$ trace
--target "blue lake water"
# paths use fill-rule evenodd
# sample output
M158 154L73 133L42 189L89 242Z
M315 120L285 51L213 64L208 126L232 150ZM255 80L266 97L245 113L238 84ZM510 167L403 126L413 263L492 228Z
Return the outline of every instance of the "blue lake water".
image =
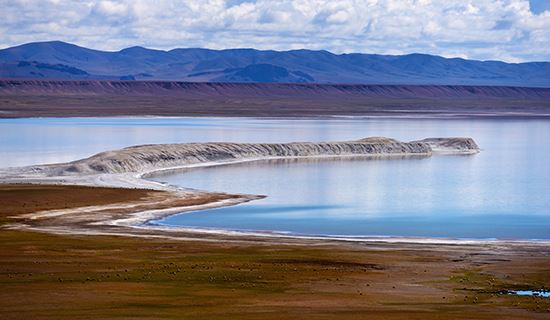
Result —
M540 290L513 290L508 292L510 293L508 294L513 294L523 296L534 296L541 297L550 298L550 291Z
M274 231L307 234L361 236L404 236L468 238L531 239L550 239L550 120L439 119L282 120L198 118L76 118L72 119L28 119L0 120L0 167L70 161L102 151L136 144L213 141L264 142L349 140L372 136L387 136L405 141L438 136L472 136L483 149L481 153L471 156L445 156L383 160L352 159L304 161L264 161L192 170L154 178L160 181L198 189L236 193L265 194L268 198L236 206L177 215L157 222L163 224L192 227Z

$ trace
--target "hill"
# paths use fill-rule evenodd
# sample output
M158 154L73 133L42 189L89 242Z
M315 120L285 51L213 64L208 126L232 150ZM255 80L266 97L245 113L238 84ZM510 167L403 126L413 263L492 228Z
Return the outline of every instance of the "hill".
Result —
M13 79L0 81L0 118L48 116L62 117L73 116L117 116L140 115L177 116L242 116L295 117L354 116L458 116L546 116L550 115L550 89L517 87L491 86L364 85L256 83L213 83L162 81L78 80L61 80ZM270 76L278 75L277 70Z
M298 50L282 51L243 49L214 50L197 48L174 49L169 51L155 50L139 47L133 47L114 52L94 50L59 41L30 43L0 50L0 77L11 78L114 80L168 80L198 82L265 82L290 83L391 84L459 85L485 85L539 87L550 87L550 62L507 63L498 61L479 61L420 54L402 55L398 56L354 53L350 54L334 54L327 51Z

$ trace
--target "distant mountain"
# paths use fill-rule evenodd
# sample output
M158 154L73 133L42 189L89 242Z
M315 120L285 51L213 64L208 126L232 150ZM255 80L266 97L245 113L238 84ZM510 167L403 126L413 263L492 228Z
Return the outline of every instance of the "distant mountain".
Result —
M213 50L196 48L174 49L169 51L155 50L139 47L133 47L114 52L94 50L58 41L32 43L0 50L0 78L89 79L134 80L172 80L202 82L267 82L290 83L405 84L525 86L530 87L550 87L550 62L534 62L514 64L497 61L479 61L456 58L449 59L437 56L418 54L396 56L368 54L335 54L325 51L300 50L280 51L244 49Z
M263 64L251 64L243 68L231 68L225 69L221 72L212 72L193 74L189 75L189 77L211 74L209 75L218 74L220 76L212 78L212 82L244 82L267 83L271 83L275 82L282 83L301 83L314 82L315 80L312 76L300 71L290 71L285 68L271 64L261 63Z

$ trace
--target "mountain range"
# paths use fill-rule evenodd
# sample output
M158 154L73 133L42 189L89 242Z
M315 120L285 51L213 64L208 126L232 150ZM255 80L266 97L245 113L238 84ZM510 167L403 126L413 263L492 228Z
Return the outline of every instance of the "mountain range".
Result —
M353 53L349 54L336 54L326 51L300 50L282 51L243 49L214 50L198 48L175 49L167 51L133 47L113 52L90 49L59 41L29 43L0 50L0 78L21 78L99 80L164 80L194 82L322 83L343 84L479 85L542 87L550 87L550 62L507 63L499 61L482 61L443 57L425 54L387 55Z

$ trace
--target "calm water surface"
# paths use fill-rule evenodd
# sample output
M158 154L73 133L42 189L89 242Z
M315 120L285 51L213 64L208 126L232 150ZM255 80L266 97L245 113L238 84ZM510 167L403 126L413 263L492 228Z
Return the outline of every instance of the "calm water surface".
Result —
M508 294L513 294L523 296L536 296L541 297L550 298L550 291L540 290L513 290L508 292L510 293Z
M267 161L199 169L154 178L160 181L198 189L238 193L266 194L268 198L236 206L173 216L157 222L169 225L246 230L263 230L309 234L360 236L417 236L467 238L532 239L550 239L550 120L498 120L388 119L338 120L282 120L191 118L134 118L78 119L32 119L0 120L0 167L69 161L102 151L136 144L213 141L258 142L318 141L355 139L371 136L387 136L407 141L432 136L469 136L474 138L484 151L475 156L446 156L384 160L367 160Z

